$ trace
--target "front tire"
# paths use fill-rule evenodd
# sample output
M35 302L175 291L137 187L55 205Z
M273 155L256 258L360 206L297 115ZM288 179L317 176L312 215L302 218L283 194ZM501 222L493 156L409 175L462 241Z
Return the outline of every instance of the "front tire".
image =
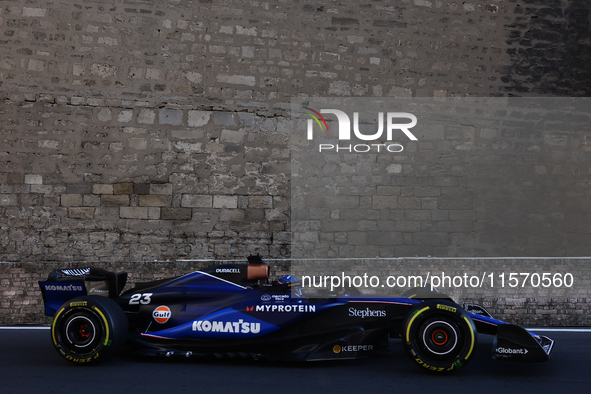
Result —
M450 372L464 367L472 357L475 344L477 340L477 332L470 316L456 304L447 300L431 300L417 304L410 310L405 319L402 332L403 347L413 362L421 367L434 372Z
M78 364L92 364L101 362L116 354L125 341L127 335L128 323L123 310L111 299L101 296L85 296L75 298L63 304L55 315L51 329L51 333L54 346L60 355L68 361Z

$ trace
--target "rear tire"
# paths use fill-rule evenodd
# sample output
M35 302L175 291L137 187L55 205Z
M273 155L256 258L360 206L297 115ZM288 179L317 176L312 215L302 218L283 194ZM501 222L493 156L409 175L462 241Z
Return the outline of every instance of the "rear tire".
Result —
M55 315L51 329L51 333L54 346L60 355L68 361L78 364L92 364L104 361L118 352L125 341L128 329L127 319L123 311L116 302L106 297L100 296L81 296L73 299L63 304Z
M406 316L403 326L402 340L404 349L414 363L428 370L435 372L450 372L464 367L472 357L475 344L477 340L477 332L470 316L456 304L447 300L429 300L415 305Z

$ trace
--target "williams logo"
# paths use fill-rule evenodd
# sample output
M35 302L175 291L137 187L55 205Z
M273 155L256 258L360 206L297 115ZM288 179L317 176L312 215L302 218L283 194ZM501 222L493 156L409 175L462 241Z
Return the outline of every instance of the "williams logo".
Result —
M404 136L412 141L417 141L416 136L409 130L418 124L416 116L410 113L402 112L379 112L377 118L378 124L376 133L365 134L360 131L359 122L359 112L353 112L353 123L347 114L343 111L335 109L321 109L318 111L308 107L303 108L304 113L310 117L307 122L307 140L314 140L314 128L316 124L320 131L328 131L328 125L326 119L322 114L330 114L336 116L338 127L337 133L339 144L322 143L318 145L319 152L326 151L344 151L353 153L378 152L390 152L392 153L401 152L404 148L400 143L391 143L394 137ZM352 136L359 140L369 142L355 145L343 143L352 140ZM380 143L379 140L383 139L384 130L386 143Z

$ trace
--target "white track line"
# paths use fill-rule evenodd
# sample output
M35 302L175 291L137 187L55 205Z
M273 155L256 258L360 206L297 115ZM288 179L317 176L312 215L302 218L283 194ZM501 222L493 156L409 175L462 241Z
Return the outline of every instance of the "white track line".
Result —
M0 326L0 330L47 330L51 328L47 326Z
M536 328L525 328L528 330L534 332L540 331L541 332L571 332L582 333L591 332L591 328L552 328L538 327Z

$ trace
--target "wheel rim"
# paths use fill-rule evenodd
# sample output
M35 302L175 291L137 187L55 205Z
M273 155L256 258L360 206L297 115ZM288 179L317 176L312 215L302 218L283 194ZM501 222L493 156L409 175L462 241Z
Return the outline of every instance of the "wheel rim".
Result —
M428 320L422 326L419 334L424 348L431 354L437 357L441 357L446 358L451 357L455 357L458 349L458 343L461 337L461 334L458 327L453 323L443 319Z
M74 313L67 317L62 333L64 340L65 338L64 345L76 352L90 352L96 348L100 341L102 328L98 319L94 316L86 312L77 312L79 313Z

